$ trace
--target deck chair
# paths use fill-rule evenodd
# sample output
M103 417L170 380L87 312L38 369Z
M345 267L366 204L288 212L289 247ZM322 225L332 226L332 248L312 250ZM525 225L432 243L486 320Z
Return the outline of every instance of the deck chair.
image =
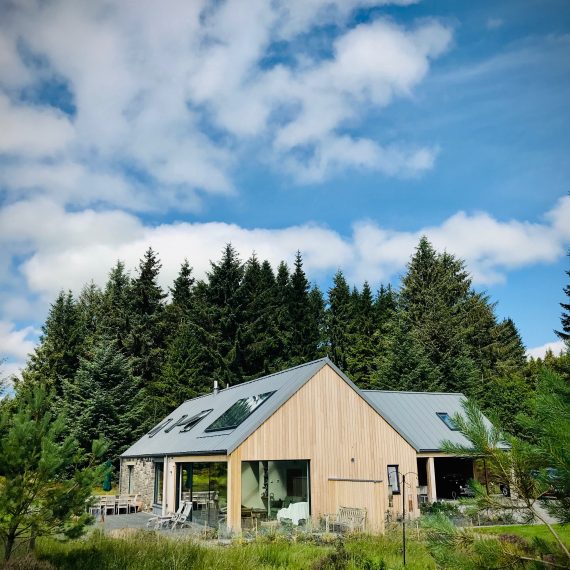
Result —
M183 508L181 512L174 515L171 522L171 530L174 530L178 524L181 528L189 523L192 511L193 503L191 502L185 502Z
M146 525L149 529L151 528L157 530L166 527L170 525L173 519L181 514L187 502L181 502L176 512L165 515L161 515L152 517L148 520Z

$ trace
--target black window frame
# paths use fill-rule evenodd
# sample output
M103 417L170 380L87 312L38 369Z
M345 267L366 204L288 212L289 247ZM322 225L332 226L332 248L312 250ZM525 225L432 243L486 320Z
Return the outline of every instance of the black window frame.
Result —
M436 414L441 421L452 431L459 431L459 428L453 420L452 416L447 412L436 412Z
M180 433L186 433L191 430L206 417L214 410L212 409L206 409L191 417L187 419L179 425L183 425L183 427L180 431Z
M393 488L392 489L392 494L395 495L399 495L401 492L400 486L399 471L399 464L388 464L387 467L387 473L388 485ZM391 485L390 474L390 468L395 468L395 479L397 487L394 489L395 488Z
M270 399L272 395L274 395L276 391L272 391L259 394L247 396L236 401L208 426L204 431L209 433L213 432L233 430L243 423L248 418ZM246 415L238 421L229 425L225 425L218 427L213 427L225 417L237 406L242 402L252 398L262 398L262 401Z
M148 437L151 438L155 436L156 435L171 422L173 421L173 418L168 418L157 425L148 433Z
M157 460L154 464L154 488L153 505L162 505L164 498L163 494L164 490L164 478L165 476L164 463ZM162 479L161 484L159 490L158 479L158 475L159 470L162 472ZM158 501L158 497L160 494L160 501Z

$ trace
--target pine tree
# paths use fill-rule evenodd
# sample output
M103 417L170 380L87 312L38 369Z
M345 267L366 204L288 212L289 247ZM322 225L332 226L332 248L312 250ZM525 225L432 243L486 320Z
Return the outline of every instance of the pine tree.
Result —
M79 315L81 334L84 340L86 347L91 346L95 343L100 332L101 319L102 315L103 293L100 289L93 281L83 287L77 301L77 308Z
M225 385L235 384L242 381L242 355L243 343L241 325L242 327L244 306L243 291L241 287L245 269L232 245L228 244L225 248L219 263L211 263L211 269L208 275L209 282L206 291L206 300L213 313L213 318L219 337L218 351L223 365L218 374L219 379Z
M102 304L101 317L99 329L102 336L116 341L117 347L125 354L129 354L127 347L133 324L133 309L131 300L132 294L132 281L126 270L123 262L117 261L116 265L111 270L103 293Z
M494 334L496 341L496 366L498 374L505 374L521 372L524 368L526 364L526 350L519 332L514 322L511 318L507 318L497 325L494 330Z
M0 514L0 539L3 543L5 562L10 559L17 543L28 543L33 550L35 538L48 535L60 537L78 538L92 518L86 510L86 504L91 495L94 484L103 479L104 469L95 465L99 465L106 446L100 440L93 441L87 455L79 454L74 440L70 437L64 438L65 420L63 415L54 416L52 402L41 382L36 385L27 385L15 399L13 411L11 407L0 407Z
M445 390L464 392L470 395L474 390L477 379L476 366L470 354L467 336L467 314L468 302L471 292L471 279L465 270L464 263L447 253L438 254L424 236L420 241L415 253L410 261L406 275L402 278L402 286L399 297L400 309L409 327L410 332L418 342Z
M377 373L375 363L377 348L374 336L376 329L374 300L369 284L365 282L360 293L353 295L352 304L353 322L351 323L347 362L347 372L357 385L363 387L370 385Z
M23 383L34 383L43 385L46 389L54 393L54 406L60 400L63 394L63 386L64 380L73 378L79 365L79 359L83 351L84 343L81 315L71 292L65 293L62 290L51 307L43 327L38 346L31 356L27 367L23 374Z
M273 365L279 368L286 368L291 361L291 341L293 333L293 325L289 308L291 292L290 272L286 263L282 261L278 266L275 279L275 284L273 294L273 315L276 333L274 340L275 344L275 354L273 360Z
M323 294L316 284L311 287L309 294L309 302L311 321L315 325L308 330L308 335L314 335L307 338L310 345L317 348L311 358L317 358L325 356L327 347L326 324L326 306Z
M348 284L342 272L338 270L333 279L333 285L328 292L327 323L327 334L329 342L329 357L340 369L348 371L348 365L349 351L353 338L351 338L351 328L353 317L353 312L354 304Z
M148 389L160 372L165 344L166 331L165 327L164 300L166 296L158 282L158 277L161 265L154 251L150 247L140 261L137 276L133 281L130 291L130 317L132 325L126 343L127 354L133 358L133 374L141 379L142 385Z
M563 291L567 298L568 298L568 302L563 302L559 304L563 310L561 316L561 320L562 330L555 330L555 332L560 339L563 340L570 346L570 284L564 287ZM570 271L566 271L566 275L570 278ZM570 249L567 254L570 258Z
M133 376L128 359L117 349L115 342L108 339L102 339L94 347L91 355L82 359L78 370L73 381L66 382L65 393L70 431L85 452L89 452L93 441L99 438L106 440L108 447L106 458L114 461L131 444L136 435L144 433L141 420L141 404L143 396L137 381Z
M166 318L167 334L169 337L176 334L177 328L185 321L189 318L192 308L193 294L192 290L196 280L192 276L192 270L186 258L180 268L179 273L170 289L171 301L166 308L167 313Z

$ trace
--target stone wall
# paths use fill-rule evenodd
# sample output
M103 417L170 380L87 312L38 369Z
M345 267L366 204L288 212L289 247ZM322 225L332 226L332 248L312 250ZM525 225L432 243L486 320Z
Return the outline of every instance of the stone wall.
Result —
M121 475L119 485L120 493L125 494L129 493L129 468L132 467L130 491L131 494L139 494L143 506L143 510L151 510L152 506L154 491L154 462L152 458L141 458L127 459L121 459Z

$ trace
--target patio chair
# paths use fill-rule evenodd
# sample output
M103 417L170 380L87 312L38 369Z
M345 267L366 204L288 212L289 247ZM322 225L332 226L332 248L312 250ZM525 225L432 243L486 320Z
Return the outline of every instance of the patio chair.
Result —
M184 508L188 503L184 502L181 502L176 512L165 515L161 515L152 517L148 520L146 524L147 528L157 530L168 526L172 523L173 518L181 514Z
M102 510L102 506L103 504L101 496L94 496L93 499L94 499L93 503L89 506L89 513L94 516L101 514Z
M192 502L185 502L183 508L181 512L176 514L172 518L170 530L174 530L178 524L181 528L190 522L190 518L192 511L193 506Z
M128 495L129 514L131 512L138 512L139 508L139 504L138 501L139 495L137 494L130 494L132 495Z
M108 495L106 496L102 496L102 500L101 509L104 514L108 514L109 510L114 515L116 511L116 500L115 496Z
M121 510L125 511L125 515L129 513L129 500L127 496L125 495L121 495L118 499L116 505L116 513L119 514L121 513Z

